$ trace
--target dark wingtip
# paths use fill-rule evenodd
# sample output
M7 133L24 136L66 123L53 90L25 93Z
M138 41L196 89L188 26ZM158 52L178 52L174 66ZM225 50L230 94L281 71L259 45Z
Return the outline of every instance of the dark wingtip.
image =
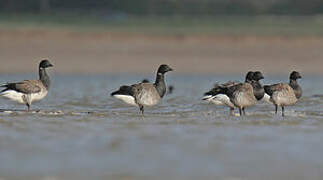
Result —
M115 91L111 93L110 96L113 96L117 94L118 92L119 91Z
M205 96L210 95L211 95L210 92L205 92L203 95Z
M202 100L206 100L210 98L207 98L203 97Z
M263 87L266 94L269 94L267 95L272 94L268 91L270 91L270 86L268 85L264 85Z
M8 82L6 83L0 84L0 87L7 87L9 83Z
M0 93L2 93L8 90L7 88L2 90L1 89Z
M9 90L8 85L8 83L4 83L6 84L2 84L1 83L0 88L6 88L0 91L1 93L6 91Z

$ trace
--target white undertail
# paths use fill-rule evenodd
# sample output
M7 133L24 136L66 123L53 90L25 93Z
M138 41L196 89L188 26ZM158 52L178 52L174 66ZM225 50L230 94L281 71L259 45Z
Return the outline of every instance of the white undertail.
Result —
M126 103L127 104L134 106L138 106L137 105L135 102L135 98L133 96L127 95L113 95L114 98L115 96L115 98L120 100Z

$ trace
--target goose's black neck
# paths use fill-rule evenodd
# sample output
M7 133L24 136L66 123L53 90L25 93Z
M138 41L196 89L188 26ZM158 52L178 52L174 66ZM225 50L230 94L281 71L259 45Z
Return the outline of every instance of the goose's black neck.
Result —
M263 97L265 92L263 87L259 81L252 81L251 86L252 84L254 92L254 96L255 96L257 100L261 100Z
M290 85L293 89L295 93L297 99L299 99L302 95L302 90L297 81L298 80L292 79L290 79L290 84L289 82Z
M290 79L290 83L291 87L293 85L298 85L297 80L294 79Z
M47 90L50 88L50 79L47 73L46 72L45 68L39 68L39 77L42 83L43 83Z
M156 78L156 80L154 84L161 98L165 95L166 91L166 86L164 78L164 74L158 72Z

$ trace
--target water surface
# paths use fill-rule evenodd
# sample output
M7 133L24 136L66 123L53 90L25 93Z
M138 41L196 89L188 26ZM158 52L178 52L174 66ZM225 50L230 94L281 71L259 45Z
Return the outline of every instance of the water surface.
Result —
M214 83L230 80L244 80L239 76L207 75L176 75L170 73L166 78L167 83L175 86L174 93L166 96L160 104L152 108L147 108L145 117L140 116L138 108L125 105L108 95L122 84L131 84L145 78L155 79L150 75L62 75L54 74L52 86L49 95L42 101L31 106L34 111L28 113L24 112L25 107L1 98L0 127L0 179L89 179L93 177L109 179L211 179L237 180L242 179L286 179L301 180L305 179L318 180L323 179L323 142L323 85L321 76L305 76L300 82L304 91L303 98L294 106L286 108L286 118L273 114L274 106L261 102L247 110L247 117L228 116L228 108L211 105L201 101L202 93L210 89ZM0 75L0 82L16 81L36 77L33 75ZM288 81L287 77L279 76L265 78L264 83Z

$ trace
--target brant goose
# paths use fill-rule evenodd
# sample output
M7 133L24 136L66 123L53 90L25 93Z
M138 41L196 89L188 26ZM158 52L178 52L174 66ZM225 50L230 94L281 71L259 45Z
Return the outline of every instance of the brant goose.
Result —
M248 107L254 105L257 101L256 96L255 98L253 87L251 84L251 82L244 82L246 83L241 83L231 86L227 87L223 87L221 88L224 93L225 94L229 97L231 102L233 103L235 107L239 108L239 112L240 116L245 115L245 107Z
M159 66L156 77L156 80L154 84L150 83L142 83L136 84L129 86L121 86L119 90L111 93L111 97L112 96L123 101L128 104L136 106L139 106L140 110L140 111L143 115L144 111L144 106L152 106L157 104L165 94L166 92L166 87L165 83L164 76L168 71L174 70L167 65L164 64Z
M277 115L278 107L279 106L283 107L282 108L282 116L284 116L284 112L285 106L294 105L302 95L302 90L300 86L298 85L297 80L298 79L302 78L299 72L293 71L290 75L290 83L280 83L272 85L265 85L264 88L266 94L270 97L269 101L275 105L275 112Z
M111 95L112 96L118 99L119 99L127 104L134 106L138 106L137 105L135 101L134 95L132 91L132 87L130 86L124 85L120 87L118 91L112 92ZM149 83L149 81L148 79L144 79L140 82L143 83Z
M19 103L25 104L27 107L27 111L29 111L31 106L32 102L38 101L44 98L47 94L50 87L50 79L46 72L46 68L54 66L47 60L42 60L39 65L39 80L25 80L21 82L11 83L2 84L0 87L6 88L1 91L0 92L0 96L10 99Z
M233 115L233 113L235 106L231 101L228 95L225 93L224 88L228 88L239 84L239 82L234 82L230 81L228 82L220 85L215 83L214 88L213 88L209 91L205 93L202 99L203 100L207 101L216 105L225 105L229 107L230 109L230 114ZM249 84L252 80L255 72L249 71L246 76L245 78L245 82L249 82Z

